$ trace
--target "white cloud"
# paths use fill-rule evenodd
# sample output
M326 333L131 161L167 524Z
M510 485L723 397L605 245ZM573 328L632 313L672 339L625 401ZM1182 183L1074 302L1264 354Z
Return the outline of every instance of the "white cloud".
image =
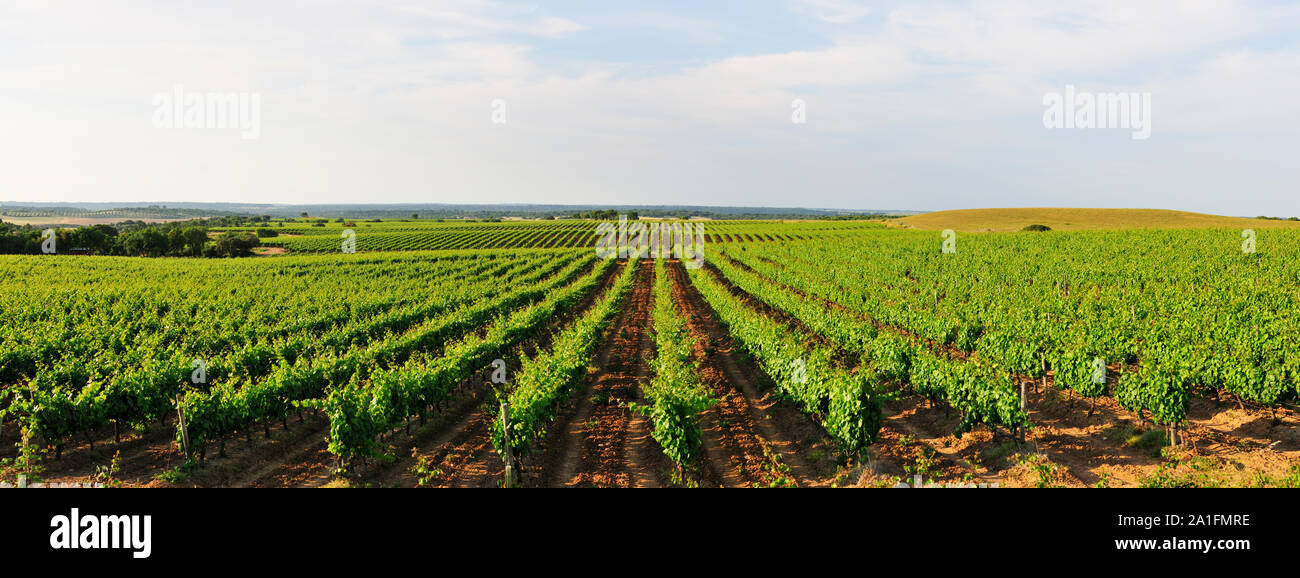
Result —
M1290 51L1267 53L1240 50L1214 57L1198 66L1192 74L1163 80L1152 85L1153 100L1163 128L1200 134L1217 133L1257 134L1261 133L1294 134L1300 129L1300 101L1295 96L1300 93L1300 53Z
M794 4L797 11L809 15L826 22L837 24L850 24L860 20L871 13L871 8L854 0L795 0Z
M927 4L897 8L886 17L889 39L939 62L1011 70L1025 74L1066 73L1104 73L1141 66L1167 56L1182 54L1246 36L1268 24L1243 13L1238 2L1219 0L1193 3L1179 2L1132 2L1121 0L1093 0L1085 3L1043 2L977 2L959 7Z
M551 38L562 38L587 29L583 25L565 18L540 15L535 8L522 10L489 0L442 0L432 3L397 0L389 4L392 9L418 17L414 24L423 28L431 29L437 37L447 39L506 33Z

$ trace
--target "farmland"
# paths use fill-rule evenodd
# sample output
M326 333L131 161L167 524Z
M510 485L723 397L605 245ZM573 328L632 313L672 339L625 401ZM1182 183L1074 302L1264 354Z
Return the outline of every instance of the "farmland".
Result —
M1156 229L1214 228L1229 229L1298 228L1300 224L1296 219L1256 219L1157 209L1036 208L1003 208L999 209L972 209L940 211L910 216L891 222L891 226L902 228L939 231L949 229L961 232L1015 232L1032 225L1042 225L1058 231L1073 230Z
M213 234L228 232L255 233L259 230L276 232L276 236L262 239L263 246L283 248L287 253L308 254L327 254L339 252L344 234L356 237L355 251L374 252L468 249L567 248L594 246L598 223L585 220L468 222L456 221L352 221L344 219L310 219L290 221L274 221L258 227L216 227ZM861 226L837 222L809 222L798 227L783 226L781 222L759 221L708 221L706 241L710 243L737 241L782 241L851 233Z
M703 267L694 267L692 246L615 258L597 256L598 222L574 219L488 222L413 220L283 219L229 231L257 233L272 256L228 259L23 255L0 256L0 453L7 482L24 472L47 480L149 486L341 486L496 487L508 477L521 486L751 487L888 486L919 476L935 483L1016 486L1292 486L1300 484L1300 366L1294 347L1300 335L1300 233L1280 221L1219 218L1202 227L1184 226L1036 232L943 233L869 221L702 221Z

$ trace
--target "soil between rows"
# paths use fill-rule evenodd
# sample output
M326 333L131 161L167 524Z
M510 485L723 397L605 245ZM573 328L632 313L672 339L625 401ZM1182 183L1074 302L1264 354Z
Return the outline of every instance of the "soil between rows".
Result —
M350 483L369 485L412 487L417 485L421 476L416 467L420 458L426 462L425 485L431 487L496 487L504 477L504 463L491 441L492 422L498 418L498 408L484 374L471 379L468 385L472 396L455 402L454 415L441 420L432 428L419 428L410 435L395 433L389 453L393 459L365 472L358 472ZM523 344L506 360L509 374L519 370L521 357L548 349L557 334L592 307L598 298L610 290L627 264L623 263L610 269L595 290L572 308L559 312L549 324L550 330L537 340ZM419 451L421 445L434 450Z
M708 481L723 485L766 486L786 480L802 487L829 485L836 473L829 441L824 431L789 403L778 399L773 382L742 350L692 283L681 261L669 261L667 268L674 281L674 297L686 316L688 325L696 339L695 353L704 379L721 402L705 413L702 424L704 428L706 469L712 476Z
M627 402L641 401L641 383L649 381L651 375L648 361L655 353L650 333L653 304L654 267L652 261L640 260L630 297L604 335L593 362L594 368L563 409L542 443L543 454L524 469L525 485L545 487L658 487L668 484L672 467L650 435L651 425L647 419L627 408Z
M927 471L923 478L960 483L997 483L1004 486L1043 485L1084 486L1137 486L1157 472L1163 463L1157 449L1135 445L1119 432L1143 430L1146 425L1108 396L1088 401L1070 391L1055 388L1054 372L1048 371L1047 386L1022 377L1032 393L1026 397L1026 411L1033 426L1021 446L981 429L958 437L952 434L959 420L955 410L931 407L925 400L911 397L888 404L880 440L871 451L880 460L860 474L859 484L869 485L898 476L910 481L917 470ZM1182 451L1181 457L1209 457L1219 461L1217 465L1229 479L1247 483L1240 472L1256 472L1283 477L1300 456L1300 415L1290 409L1278 408L1276 424L1269 410L1227 407L1228 403L1192 398L1186 424L1192 447ZM765 276L734 259L735 265L798 295L858 316L883 331L893 331L962 361L971 355L924 340L900 328L885 325L852 311L835 302L810 295ZM1033 453L1044 453L1052 466L1017 463L1019 458ZM760 301L732 284L716 270L712 271L736 294L752 303Z

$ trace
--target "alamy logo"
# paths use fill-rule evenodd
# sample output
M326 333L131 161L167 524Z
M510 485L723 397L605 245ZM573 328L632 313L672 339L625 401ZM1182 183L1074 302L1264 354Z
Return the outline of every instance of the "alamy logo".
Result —
M506 383L506 365L503 359L496 359L492 361L491 365L494 369L489 380L493 383L498 385L502 385Z
M1097 357L1092 362L1092 375L1091 380L1094 385L1104 385L1107 381L1107 368L1105 362L1101 358Z
M220 93L186 92L182 85L176 85L171 92L162 92L154 95L152 103L155 108L152 118L154 128L178 129L226 129L233 128L241 130L241 137L249 141L260 137L260 93Z
M1151 117L1151 93L1098 93L1076 92L1074 85L1066 85L1064 94L1057 92L1046 93L1043 98L1043 104L1046 108L1043 115L1043 125L1049 129L1062 129L1126 128L1131 130L1131 139L1144 140L1149 138L1152 130Z
M703 266L705 237L703 224L654 222L647 227L645 223L635 222L629 225L625 216L621 215L617 226L608 222L600 223L597 227L596 253L599 258L630 258L634 259L647 258L656 259L673 257L685 261L685 266L690 269L698 269Z
M192 384L206 384L207 382L206 373L207 365L205 361L200 359L194 359L191 366L195 369L194 370L191 375L191 380Z
M56 550L65 549L122 549L131 550L135 559L148 558L151 553L151 515L95 515L81 516L77 508L72 508L69 516L57 515L52 518L50 524L53 530L50 536L50 547Z
M798 384L807 384L807 367L805 361L801 358L792 360L791 365L792 374L791 379L792 382Z
M56 254L56 243L57 237L56 232L53 228L49 228L42 231L42 239L41 250L43 254Z
M942 243L941 241L941 252L944 254L956 254L956 241L957 237L955 231L950 229L946 229L941 232Z
M341 248L342 252L346 254L356 254L356 234L354 230L350 229L344 229L341 234L342 241Z

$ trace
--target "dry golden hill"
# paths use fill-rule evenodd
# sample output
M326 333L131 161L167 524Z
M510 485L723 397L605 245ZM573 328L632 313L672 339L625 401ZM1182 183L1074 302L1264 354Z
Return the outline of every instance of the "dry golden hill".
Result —
M1043 208L991 208L941 211L916 215L889 221L891 227L925 230L938 230L951 229L965 232L1018 231L1029 225L1036 224L1046 225L1054 230L1204 228L1285 228L1300 227L1300 221L1291 221L1233 217L1160 209Z

